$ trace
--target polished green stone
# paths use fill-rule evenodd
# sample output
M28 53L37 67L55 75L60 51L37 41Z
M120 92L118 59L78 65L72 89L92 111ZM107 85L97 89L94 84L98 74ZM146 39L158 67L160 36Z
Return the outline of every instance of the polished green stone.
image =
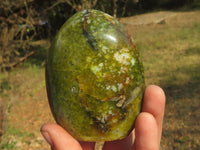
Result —
M143 72L143 67L138 50L132 39L122 24L112 17L105 13L95 10L85 10L75 14L61 27L54 40L48 53L46 71L46 77L48 97L51 109L56 121L72 135L77 139L83 141L110 141L125 138L133 128L135 120L141 109L143 93L145 86Z

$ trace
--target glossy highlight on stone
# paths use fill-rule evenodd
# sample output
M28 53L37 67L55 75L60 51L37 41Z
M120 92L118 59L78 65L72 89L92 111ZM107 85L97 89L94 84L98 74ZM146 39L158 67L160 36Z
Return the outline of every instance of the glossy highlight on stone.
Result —
M133 128L135 120L141 109L143 93L145 88L143 68L139 53L131 37L127 32L123 25L115 19L107 14L97 10L84 10L77 13L67 20L65 24L61 28L57 34L52 44L47 57L46 74L46 83L49 102L55 120L73 136L78 140L83 141L110 141L125 138Z

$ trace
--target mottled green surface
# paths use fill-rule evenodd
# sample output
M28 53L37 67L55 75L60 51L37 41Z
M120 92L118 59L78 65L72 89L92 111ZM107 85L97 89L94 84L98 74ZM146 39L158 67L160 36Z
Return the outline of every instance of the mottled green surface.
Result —
M64 24L58 33L53 42L48 55L47 64L47 88L50 105L56 121L61 125L72 135L79 140L86 141L109 141L123 138L126 137L133 127L136 116L140 112L143 92L145 87L143 73L143 68L138 51L130 36L126 32L125 27L110 16L102 12L95 10L85 10L75 14Z

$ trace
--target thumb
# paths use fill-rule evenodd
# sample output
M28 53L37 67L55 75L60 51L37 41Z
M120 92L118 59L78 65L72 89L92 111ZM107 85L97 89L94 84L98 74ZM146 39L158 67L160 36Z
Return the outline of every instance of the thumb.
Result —
M82 149L78 141L76 140L68 133L61 127L58 125L54 123L47 123L49 124L44 124L41 128L41 132L47 142L51 145L52 149L57 150L82 150Z

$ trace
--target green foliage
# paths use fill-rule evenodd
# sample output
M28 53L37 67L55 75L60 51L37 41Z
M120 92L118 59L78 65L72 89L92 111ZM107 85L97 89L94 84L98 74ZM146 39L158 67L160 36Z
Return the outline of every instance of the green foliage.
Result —
M190 8L193 9L200 9L200 1L198 0L193 0L193 3L190 4Z
M6 142L1 144L0 147L1 150L12 150L16 148L16 142L14 141L8 142L10 141L6 141Z
M36 136L34 134L26 131L22 132L20 129L10 126L8 126L7 133L7 134L12 135L17 137L21 137L22 139L29 138L33 138Z
M27 132L28 131L23 132L19 129L14 127L8 126L8 128L6 134L5 136L4 134L4 139L1 141L0 145L0 149L3 150L12 150L17 148L17 144L19 143L23 143L30 144L30 140L35 138L35 135L33 133Z
M5 90L10 90L11 89L11 85L9 81L5 79L1 81L0 84L0 92L3 92Z

